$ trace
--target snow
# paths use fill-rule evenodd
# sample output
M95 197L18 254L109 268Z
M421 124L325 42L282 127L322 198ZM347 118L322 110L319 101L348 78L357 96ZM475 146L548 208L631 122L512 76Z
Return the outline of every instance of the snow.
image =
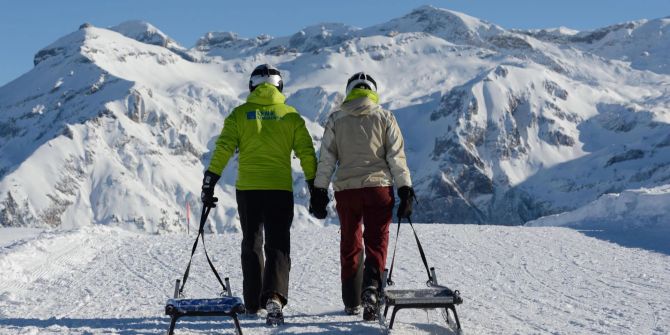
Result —
M567 45L587 51L609 59L616 59L629 63L631 67L642 70L648 70L659 73L670 74L670 68L667 63L667 56L670 51L668 40L668 32L670 32L670 19L666 18L659 19L631 21L597 29L592 31L579 32L568 29L542 29L517 32L528 34L539 39Z
M587 234L600 236L624 245L639 247L641 243L654 250L670 253L670 245L667 240L670 233L670 214L667 209L670 199L670 185L663 185L658 187L627 190L620 193L608 193L589 203L574 210L544 217L527 222L526 226L556 226L569 227L587 232Z
M43 230L39 228L2 228L2 233L0 236L0 248L9 246L9 245L22 242L24 240L33 238L39 235Z
M467 334L551 334L666 334L670 329L670 259L668 254L624 247L565 228L418 224L417 228L431 265L436 267L439 281L461 292L465 302L457 308ZM163 314L164 303L171 296L175 279L180 277L187 262L194 235L176 234L159 235L139 234L120 229L97 226L65 231L47 231L34 238L0 249L0 334L99 334L103 333L156 334L166 332L168 319ZM305 333L348 334L380 334L379 326L342 313L339 279L339 235L337 226L330 225L322 228L295 228L292 232L292 265L289 302L285 309L287 324L277 329L267 328L260 319L242 319L242 327L246 334ZM234 294L240 294L241 276L239 261L240 233L206 235L208 250L220 272L230 277ZM401 231L394 279L398 288L422 288L426 279L413 237L405 225ZM392 334L451 334L438 311L405 310L399 312ZM213 297L220 289L199 248L186 289L187 297ZM232 333L232 322L220 319L182 319L176 328L183 334ZM0 235L21 238L15 230L1 228Z
M502 33L503 29L497 26L468 15L458 12L426 5L415 9L410 13L400 18L394 19L388 22L373 26L362 30L363 36L390 34L391 35L401 33L423 31L457 44L484 44L483 39L492 35Z
M670 230L670 213L663 209L670 201L670 184L649 189L645 188L603 195L596 200L572 211L544 217L527 223L532 226L575 226L584 228L597 226L618 229L655 228L664 228Z

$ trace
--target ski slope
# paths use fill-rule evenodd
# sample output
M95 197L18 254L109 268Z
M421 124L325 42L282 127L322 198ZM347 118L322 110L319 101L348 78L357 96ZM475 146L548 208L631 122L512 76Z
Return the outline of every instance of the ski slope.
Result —
M667 254L629 248L587 236L575 230L555 227L513 227L425 224L417 226L431 264L437 268L439 281L461 291L465 301L459 310L465 334L667 334L670 330L670 258ZM172 295L174 280L181 275L188 258L193 236L182 234L155 235L139 234L116 228L94 226L68 231L27 231L0 228L0 334L159 334L165 332L168 320L163 314L164 302ZM341 312L338 251L338 226L325 227L297 228L292 233L292 265L289 304L285 309L287 325L277 328L267 328L262 319L242 319L244 334L381 334L378 324L364 322ZM206 235L209 251L220 270L231 278L234 293L241 293L240 245L241 234ZM409 227L404 226L401 232L395 280L400 288L422 288L426 279ZM400 311L392 334L450 334L439 311ZM199 248L186 290L188 297L209 297L217 293L218 285ZM234 333L230 320L210 319L183 319L178 325L177 334L195 334Z

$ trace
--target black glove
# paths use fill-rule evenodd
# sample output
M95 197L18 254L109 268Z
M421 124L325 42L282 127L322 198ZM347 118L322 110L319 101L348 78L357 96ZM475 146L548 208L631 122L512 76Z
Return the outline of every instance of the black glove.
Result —
M310 192L310 200L309 213L315 217L319 219L325 219L327 216L327 206L329 202L328 192L327 189L314 187L314 179L310 180L307 180L308 187Z
M397 192L400 199L400 203L397 212L397 217L401 219L405 218L409 219L412 213L413 202L415 199L415 194L413 188L409 186L403 186L398 189Z
M202 202L205 207L211 207L211 208L215 207L218 200L218 198L214 196L214 190L216 184L220 178L220 176L216 174L209 171L205 171L204 175L202 188L201 197Z
M310 196L312 195L314 188L314 179L309 179L311 180L306 180L306 182L308 186L308 190L310 194Z

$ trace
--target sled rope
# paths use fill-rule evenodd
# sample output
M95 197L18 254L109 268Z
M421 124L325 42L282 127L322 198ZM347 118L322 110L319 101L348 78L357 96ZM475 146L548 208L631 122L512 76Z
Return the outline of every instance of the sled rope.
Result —
M205 254L210 267L216 277L218 281L222 287L223 291L221 291L226 293L227 289L220 276L213 263L208 255L205 244L204 233L204 226L206 222L212 207L205 206L202 211L200 223L199 230L193 245L191 255L187 267L183 276L182 282L181 286L179 290L179 295L182 296L185 285L188 278L193 257L194 254L197 248L199 238L202 239L202 243Z
M409 224L413 231L420 255L428 277L428 284L432 283L433 281L424 250L415 229L413 226L410 216L407 220ZM398 217L398 222L396 238L395 240L393 253L392 260L387 280L387 284L391 287L394 283L392 280L392 275L394 267L398 238L399 238L400 226L402 221L400 217Z

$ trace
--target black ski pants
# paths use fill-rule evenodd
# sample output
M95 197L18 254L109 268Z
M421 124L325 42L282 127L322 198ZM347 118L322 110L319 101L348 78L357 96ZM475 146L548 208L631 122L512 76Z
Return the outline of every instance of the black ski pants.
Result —
M287 304L290 264L290 229L293 218L293 192L281 190L237 190L236 195L243 236L241 250L241 254L243 277L243 295L246 308L252 311L265 307L265 302L274 294L279 295L283 305Z

